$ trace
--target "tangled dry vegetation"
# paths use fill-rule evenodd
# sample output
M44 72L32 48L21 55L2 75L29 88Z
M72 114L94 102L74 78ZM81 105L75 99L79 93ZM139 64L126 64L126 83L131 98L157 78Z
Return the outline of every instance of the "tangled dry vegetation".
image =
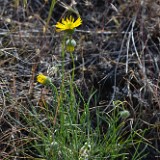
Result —
M36 106L42 106L44 101L50 102L48 89L43 89L36 83L35 78L39 72L49 75L57 86L59 85L59 73L55 68L61 64L61 60L60 51L61 53L60 43L61 35L57 34L53 25L62 17L70 12L69 7L76 7L83 20L83 25L77 30L75 35L78 40L78 46L75 52L75 63L76 67L75 76L75 81L81 90L87 100L92 92L96 90L97 101L93 100L91 104L91 112L96 107L100 107L102 112L107 112L111 109L110 105L113 100L125 101L125 106L131 113L130 117L133 121L138 123L137 128L142 129L146 129L145 138L152 147L148 147L149 158L155 157L159 160L160 140L159 134L160 130L160 0L142 0L133 1L115 0L85 0L83 1L77 0L75 4L74 1L58 1L49 20L48 15L51 2L42 0L28 0L24 6L23 1L16 5L16 1L2 0L0 3L0 102L0 124L1 128L0 133L0 159L2 159L8 154L16 150L16 146L20 146L25 144L21 140L25 133L25 127L15 125L11 119L19 119L19 114L17 111L22 105L29 106L30 102ZM65 62L66 76L72 69L72 62L68 54Z

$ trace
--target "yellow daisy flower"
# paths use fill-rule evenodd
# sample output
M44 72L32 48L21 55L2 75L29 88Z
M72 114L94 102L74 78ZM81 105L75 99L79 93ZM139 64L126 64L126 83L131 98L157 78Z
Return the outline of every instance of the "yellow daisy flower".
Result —
M77 27L82 24L82 20L79 16L78 18L75 22L74 18L71 16L68 18L67 17L64 21L64 18L62 18L62 22L60 23L61 22L57 22L56 27L57 28L56 31L58 32L63 31L67 30L65 31L72 31Z
M50 79L46 76L40 73L37 77L37 82L42 83L40 84L46 85L50 83Z

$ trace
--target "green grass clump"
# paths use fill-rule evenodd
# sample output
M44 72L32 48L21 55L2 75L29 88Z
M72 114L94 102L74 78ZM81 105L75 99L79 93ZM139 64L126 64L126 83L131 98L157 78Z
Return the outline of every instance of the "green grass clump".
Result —
M47 160L54 160L61 159L66 160L73 159L77 160L108 159L130 159L128 158L135 160L140 159L146 155L142 153L145 151L140 149L141 145L145 146L143 137L144 131L136 130L134 128L130 128L127 132L126 125L130 121L122 117L119 113L119 105L115 106L110 113L106 114L100 112L98 108L95 111L94 116L92 116L89 108L90 104L90 100L87 102L84 101L83 97L75 84L74 84L72 80L67 82L61 86L59 91L55 86L53 92L53 104L51 105L44 103L44 105L40 107L31 106L31 109L22 108L21 113L23 120L26 124L26 129L28 132L28 139L27 143L23 149L23 155L28 155L32 158L42 159ZM77 95L82 98L77 101Z

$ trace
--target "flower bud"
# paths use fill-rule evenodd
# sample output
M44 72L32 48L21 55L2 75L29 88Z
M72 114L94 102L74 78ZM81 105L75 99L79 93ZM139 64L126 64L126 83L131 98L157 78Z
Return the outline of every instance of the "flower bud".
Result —
M121 118L125 119L129 117L130 116L130 112L128 110L124 110L119 112Z
M68 39L66 42L66 50L69 52L73 52L75 48L76 44L76 41L73 39Z
M49 85L51 82L50 78L40 73L37 77L37 82L38 82L44 85Z

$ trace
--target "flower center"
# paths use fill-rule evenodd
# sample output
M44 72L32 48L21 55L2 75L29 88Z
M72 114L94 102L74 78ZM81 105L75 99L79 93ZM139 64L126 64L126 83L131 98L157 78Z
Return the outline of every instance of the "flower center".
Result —
M73 24L72 23L68 23L68 29L73 29Z

